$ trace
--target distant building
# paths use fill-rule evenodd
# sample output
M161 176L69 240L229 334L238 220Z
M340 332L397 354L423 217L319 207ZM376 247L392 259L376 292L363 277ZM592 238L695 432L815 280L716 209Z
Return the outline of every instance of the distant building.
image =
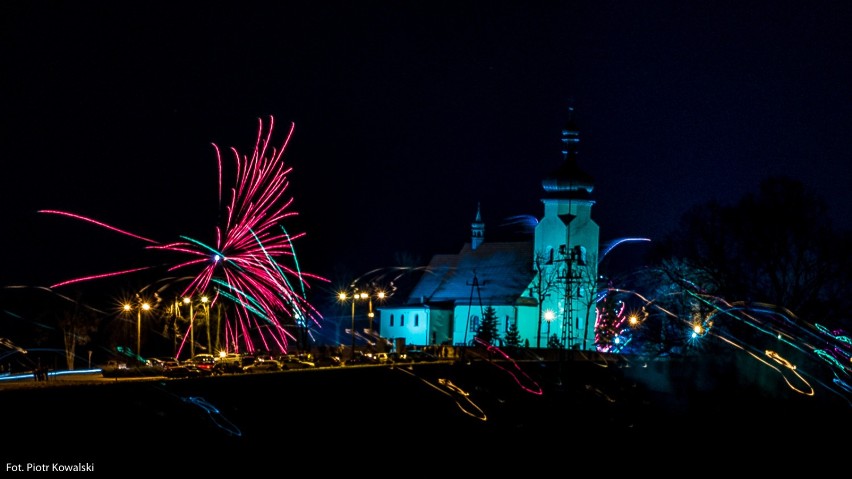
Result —
M532 240L488 243L479 205L472 226L470 242L464 244L458 254L436 254L405 301L398 305L379 307L379 334L394 342L417 346L471 344L486 307L492 306L498 314L498 330L502 339L512 323L517 324L521 340L533 347L547 347L549 336L567 349L594 350L595 300L599 246L599 227L591 218L593 178L581 169L577 162L578 133L572 114L562 132L562 165L542 180L544 214L536 226Z

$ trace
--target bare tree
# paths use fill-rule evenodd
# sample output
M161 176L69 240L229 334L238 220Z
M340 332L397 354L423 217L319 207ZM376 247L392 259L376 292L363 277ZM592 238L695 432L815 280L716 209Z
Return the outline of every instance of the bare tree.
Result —
M809 322L828 321L847 328L852 322L849 318L852 294L850 276L852 269L852 255L849 250L850 232L834 229L824 199L797 180L774 176L763 181L758 192L744 196L738 203L729 206L713 203L695 206L683 215L679 228L654 247L652 259L658 262L666 258L681 258L707 273L719 288L718 294L724 297L772 304L790 309L800 318Z
M76 354L76 346L86 344L91 341L91 334L97 331L100 322L100 318L91 311L82 307L76 307L64 312L58 323L63 335L67 368L73 371Z
M582 264L576 264L572 265L573 275L573 281L575 288L572 292L572 296L576 297L579 303L583 306L585 318L583 332L583 349L585 350L589 344L589 332L594 330L595 321L592 313L596 311L597 300L599 291L597 268L597 259L593 254L588 254L585 260Z
M533 267L536 275L530 287L531 292L538 302L538 321L536 339L536 348L541 348L541 337L543 321L543 301L562 284L559 275L559 269L554 267L552 259L548 258L543 252L537 250L533 263Z

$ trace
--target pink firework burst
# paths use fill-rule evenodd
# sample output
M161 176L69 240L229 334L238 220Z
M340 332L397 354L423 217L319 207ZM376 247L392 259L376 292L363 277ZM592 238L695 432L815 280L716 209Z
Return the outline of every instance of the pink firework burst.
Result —
M161 243L80 215L56 210L40 210L43 213L63 215L88 222L149 243L145 248L175 252L188 258L168 268L169 272L189 272L189 282L181 294L185 296L196 296L215 290L210 306L224 300L233 303L233 316L226 321L226 349L232 351L277 350L286 351L289 341L295 339L285 326L294 325L305 328L310 323L318 324L322 316L306 298L311 279L328 283L326 278L301 271L293 243L305 233L290 235L282 224L285 219L298 213L291 211L292 199L285 196L291 169L283 162L283 154L295 128L292 122L285 141L277 148L271 144L275 120L271 116L265 134L263 121L259 119L258 132L254 148L250 155L241 155L234 147L230 149L236 170L234 186L230 190L230 200L223 204L223 157L219 146L213 144L217 156L219 175L219 202L224 223L215 228L215 242L209 244L184 236L175 242ZM56 284L53 288L88 280L136 272L148 268L135 268L129 270L83 277Z

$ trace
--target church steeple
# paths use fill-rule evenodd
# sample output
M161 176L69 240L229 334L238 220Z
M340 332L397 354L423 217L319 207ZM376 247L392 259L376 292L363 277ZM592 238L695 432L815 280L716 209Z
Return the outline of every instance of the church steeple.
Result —
M471 239L471 246L472 250L476 250L480 244L484 241L484 237L485 225L481 218L480 205L478 202L476 216L474 221L471 225L472 234Z
M591 216L591 209L595 202L592 198L593 178L578 166L577 157L579 134L574 122L573 108L569 108L569 117L562 131L563 163L541 181L546 194L542 199L545 213L535 228L534 261L542 258L555 260L541 265L543 269L537 273L547 278L559 276L565 279L565 288L559 288L540 300L540 311L561 311L562 321L559 331L562 347L568 349L595 350L594 337L594 318L589 316L587 305L594 303L593 291L581 284L587 278L597 278L597 261L599 249L599 227ZM537 335L537 348L541 341L541 313L539 313Z
M577 157L579 141L579 132L574 122L573 107L569 107L568 120L562 130L562 147L563 161L562 165L542 180L542 185L548 198L579 199L589 199L594 186L594 181L593 177L581 169L577 162Z

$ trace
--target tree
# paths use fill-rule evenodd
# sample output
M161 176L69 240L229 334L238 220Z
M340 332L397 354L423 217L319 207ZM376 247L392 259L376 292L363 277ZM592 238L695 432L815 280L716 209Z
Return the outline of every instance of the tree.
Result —
M850 325L848 312L852 306L852 256L848 247L852 240L849 231L836 231L832 226L825 201L797 180L783 177L772 177L762 181L758 194L748 194L732 206L711 203L694 207L685 213L677 230L652 248L652 261L678 259L703 272L718 289L717 294L729 300L766 303L790 309L801 319L810 322L835 321L847 329Z
M65 350L67 368L70 370L74 369L76 353L76 346L86 344L91 341L91 335L98 330L100 319L92 311L82 306L77 302L72 309L63 312L63 316L59 319L58 324L59 328L62 332Z
M530 287L531 292L538 302L538 321L536 339L536 348L540 348L544 311L542 310L544 299L548 297L557 287L561 282L559 275L559 269L552 266L553 262L552 258L546 258L544 252L538 251L535 256L533 265L536 275Z
M599 280L597 272L597 260L596 256L592 254L588 254L586 259L582 264L578 263L572 266L572 273L574 284L576 287L578 302L584 307L585 312L582 349L589 349L588 345L593 344L594 338L590 340L589 336L590 332L594 332L595 324L595 319L592 314L597 304L599 288Z
M490 345L499 338L497 322L497 313L495 308L489 305L484 310L482 319L477 329L475 336L478 340L486 344Z
M547 347L550 349L559 349L563 347L562 341L560 339L557 334L551 334L549 338L548 337Z
M504 339L507 346L514 347L519 347L521 343L521 339L519 333L516 321L512 321L508 328L507 332Z

